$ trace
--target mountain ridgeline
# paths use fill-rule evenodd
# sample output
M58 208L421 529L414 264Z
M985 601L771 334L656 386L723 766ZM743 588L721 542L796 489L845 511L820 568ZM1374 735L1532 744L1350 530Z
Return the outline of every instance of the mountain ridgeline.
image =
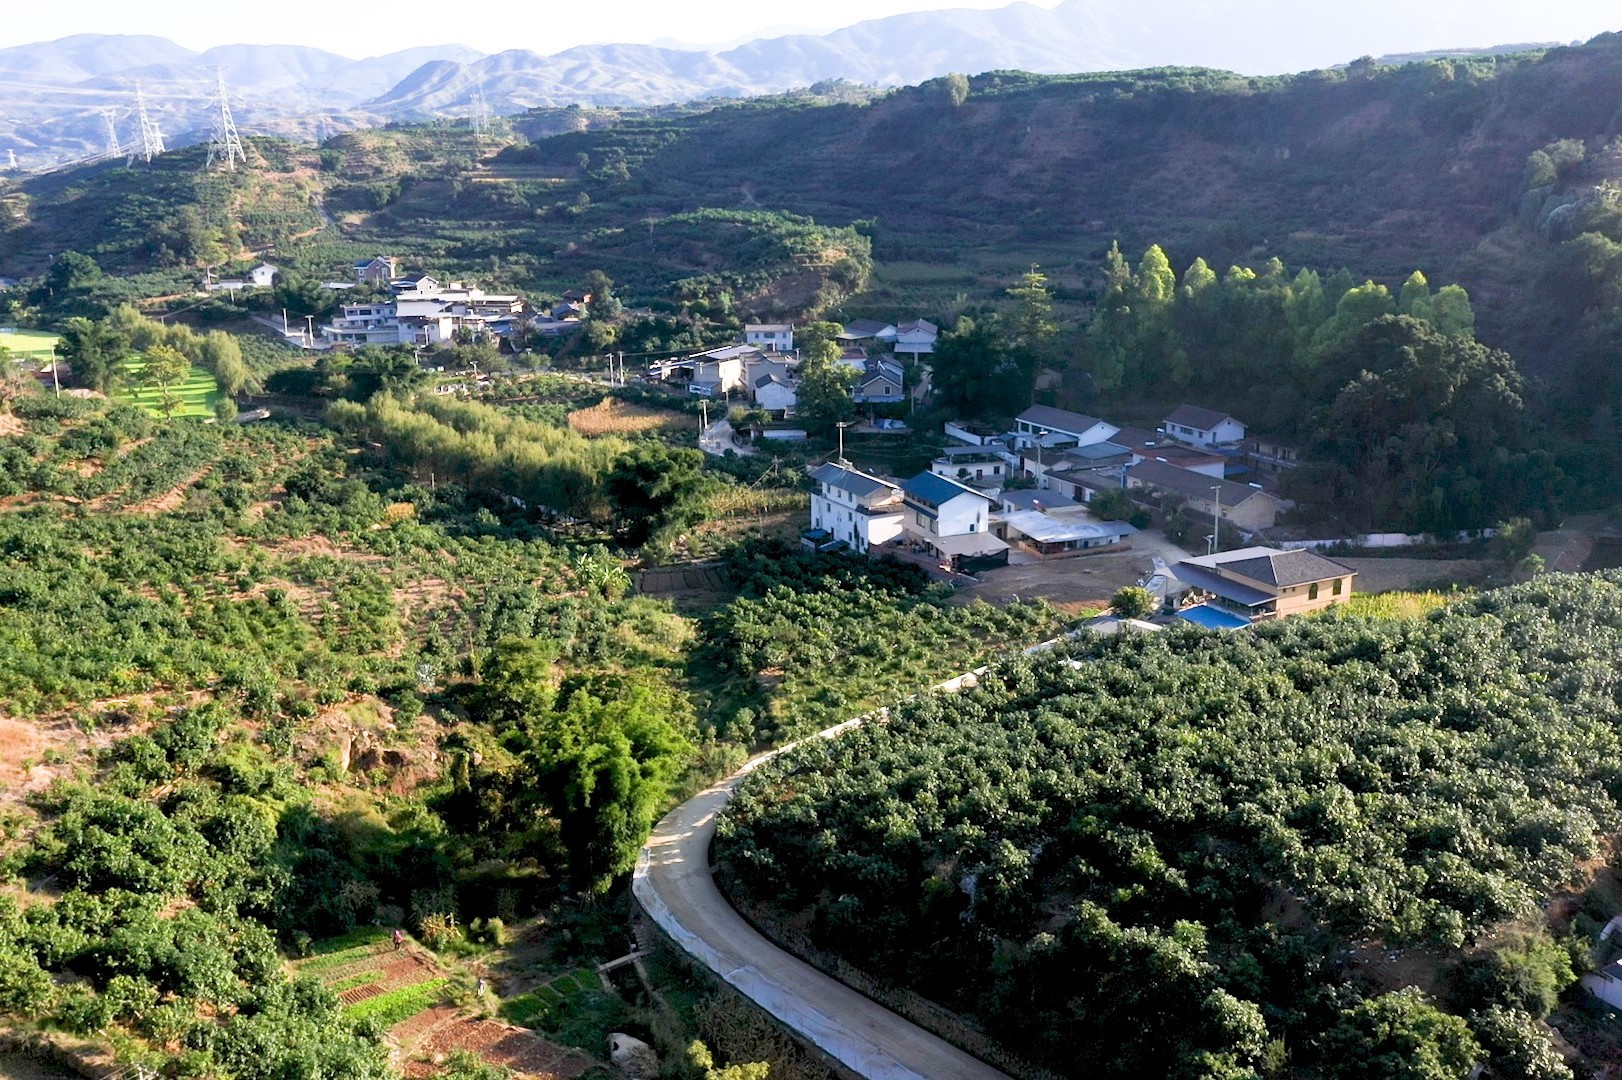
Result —
M1619 393L1611 372L1622 283L1622 221L1615 182L1621 175L1622 34L1578 46L1383 66L1372 63L1269 79L1198 69L1044 76L1013 72L947 77L882 94L841 83L774 97L660 108L542 108L509 119L500 133L482 138L430 124L347 134L311 151L261 140L260 185L297 187L286 201L303 209L279 231L263 219L236 234L271 238L279 261L311 275L330 275L343 260L385 249L448 272L497 277L518 288L560 288L597 264L639 302L666 300L699 279L749 276L743 219L690 215L787 213L832 229L856 228L872 244L874 278L843 305L846 316L926 314L949 321L967 305L1005 303L1004 288L1034 262L1052 278L1061 315L1083 319L1103 286L1099 271L1112 241L1131 253L1160 244L1178 275L1199 255L1219 273L1230 264L1348 271L1396 288L1415 267L1436 283L1460 282L1476 306L1478 339L1512 354L1539 399L1602 440L1615 437ZM0 234L0 272L37 273L52 254L94 233L97 257L112 269L149 269L160 249L129 221L158 222L189 187L148 183L160 170L98 168L27 180L1 193L11 211ZM335 226L309 238L312 193L338 217Z

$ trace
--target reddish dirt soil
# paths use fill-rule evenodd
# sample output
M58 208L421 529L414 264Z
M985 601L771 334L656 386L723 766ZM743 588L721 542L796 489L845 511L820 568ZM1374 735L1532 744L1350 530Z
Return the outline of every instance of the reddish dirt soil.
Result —
M587 1072L596 1063L582 1053L555 1045L525 1029L494 1020L463 1018L430 1032L418 1049L419 1053L434 1059L458 1050L472 1051L488 1062L505 1066L524 1076L570 1080Z

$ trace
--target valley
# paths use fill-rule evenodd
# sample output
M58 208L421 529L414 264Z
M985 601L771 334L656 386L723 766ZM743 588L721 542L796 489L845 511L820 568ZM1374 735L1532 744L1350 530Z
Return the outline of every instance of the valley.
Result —
M1622 38L1249 76L1191 65L1130 71L803 78L851 35L779 42L778 81L744 82L678 49L609 57L647 70L599 100L553 82L541 57L445 50L380 59L368 75L307 54L308 80L354 75L352 110L320 133L251 134L229 170L199 145L0 179L0 876L0 1051L122 1076L816 1080L906 1066L925 1075L1556 1080L1617 1075L1622 799L1616 761L1622 375ZM1055 8L885 20L887 32L1021 33L980 55L1037 68L1106 16L1071 0ZM864 1044L842 1056L805 1015L835 998ZM524 110L466 123L468 84ZM155 66L209 59L149 42Z

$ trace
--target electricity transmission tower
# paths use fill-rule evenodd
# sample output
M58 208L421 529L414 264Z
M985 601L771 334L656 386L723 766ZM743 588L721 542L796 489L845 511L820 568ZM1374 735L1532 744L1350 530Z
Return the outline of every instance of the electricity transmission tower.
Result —
M223 160L226 169L233 171L239 159L245 167L248 159L230 110L227 90L222 68L216 67L216 93L218 113L208 152L207 167L211 167L217 159Z
M100 112L104 122L106 139L105 156L110 159L119 157L124 153L117 130L115 109L104 109Z
M138 152L146 162L150 162L152 158L165 152L165 148L162 134L158 126L149 116L143 91L139 82L135 83L135 103L140 140L140 147Z
M474 104L475 111L472 120L472 129L475 134L482 136L489 132L490 114L488 103L484 91L482 76L479 76L475 85Z

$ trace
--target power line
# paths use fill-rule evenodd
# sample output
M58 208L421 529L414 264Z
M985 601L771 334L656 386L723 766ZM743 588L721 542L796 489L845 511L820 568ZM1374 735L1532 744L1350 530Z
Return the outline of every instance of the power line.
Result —
M234 171L238 160L247 166L247 158L244 147L230 110L223 68L216 67L216 103L218 112L210 142L206 167L211 167L217 159L223 160L226 170Z
M134 88L135 96L135 104L140 140L140 148L138 152L148 164L153 158L165 152L165 148L162 134L158 126L150 117L147 110L146 100L141 84L137 81Z

